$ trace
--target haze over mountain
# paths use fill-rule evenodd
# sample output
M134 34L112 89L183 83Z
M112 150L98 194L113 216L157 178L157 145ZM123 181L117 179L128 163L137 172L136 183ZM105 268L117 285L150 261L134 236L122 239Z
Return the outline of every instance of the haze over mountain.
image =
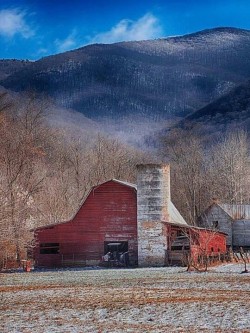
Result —
M169 126L169 121L184 118L227 94L243 82L250 78L250 31L233 28L217 28L188 35L163 39L132 42L124 42L112 44L94 44L75 50L47 57L34 62L2 60L0 64L0 84L9 90L20 91L33 90L51 97L58 106L72 109L93 120L112 125L118 131L123 127L132 125L134 132L139 129L133 127L134 122L141 125L141 135L145 130L145 125L153 124L150 129L156 130L162 126ZM201 113L210 112L206 107ZM242 110L238 108L237 113L239 117Z

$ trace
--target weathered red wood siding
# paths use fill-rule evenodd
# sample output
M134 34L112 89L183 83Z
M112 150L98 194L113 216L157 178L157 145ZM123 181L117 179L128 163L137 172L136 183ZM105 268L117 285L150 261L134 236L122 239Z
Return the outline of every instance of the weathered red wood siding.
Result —
M72 259L76 262L82 262L82 264L91 265L99 263L104 252L104 241L128 241L130 260L132 264L137 264L137 206L136 191L133 187L111 180L92 189L89 195L75 216L72 221L60 224L50 227L36 230L35 235L37 243L34 253L35 261L37 266L51 267L56 266L61 266L63 257L64 263ZM59 254L40 254L40 243L59 243Z
M194 261L198 260L198 256L217 256L220 254L226 254L227 250L226 243L226 234L219 232L214 231L207 229L195 228L179 226L168 224L166 224L168 243L168 255L173 258L176 253L176 260L181 262L183 254L183 251L175 251L170 248L177 236L177 231L182 231L184 235L187 235L190 242L190 249L189 251Z
M199 239L200 249L204 251L205 251L206 255L216 255L220 254L225 253L227 252L226 243L226 235L215 231L207 230L199 230Z

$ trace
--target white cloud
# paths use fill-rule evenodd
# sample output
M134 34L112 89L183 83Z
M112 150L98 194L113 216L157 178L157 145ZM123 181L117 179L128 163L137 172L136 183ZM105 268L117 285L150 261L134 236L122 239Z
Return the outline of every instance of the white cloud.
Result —
M34 31L29 26L26 22L26 12L16 8L17 9L8 9L0 10L0 35L11 38L15 35L19 34L20 35L24 38L28 38L33 36L34 35Z
M78 29L74 29L65 39L58 39L54 40L53 45L49 49L54 49L54 52L60 53L74 49L82 46L87 44L98 43L111 43L121 41L138 40L142 40L155 38L160 37L162 33L162 29L158 19L152 14L148 13L136 21L126 19L122 20L109 31L98 34L92 38L90 37L81 37L79 33ZM38 53L39 55L44 54L48 52L47 48L41 48Z
M113 27L109 31L98 34L91 39L90 43L112 43L121 41L142 40L156 38L161 36L162 30L161 26L158 19L153 15L148 13L136 21L128 20L130 19L125 19L121 20L118 24Z
M64 52L72 49L78 45L78 42L76 38L76 32L74 29L64 40L55 39L55 44L57 48L57 52Z
M36 53L38 55L43 55L49 53L49 49L45 48L41 47L43 48L39 48Z

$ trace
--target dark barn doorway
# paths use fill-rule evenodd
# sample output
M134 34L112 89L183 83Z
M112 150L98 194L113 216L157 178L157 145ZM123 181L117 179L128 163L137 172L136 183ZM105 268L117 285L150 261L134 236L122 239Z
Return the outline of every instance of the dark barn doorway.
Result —
M123 253L128 251L128 243L127 241L119 242L114 241L110 242L105 241L104 244L104 254L108 253L106 252L111 252L113 255L115 252L119 253Z
M111 266L128 266L129 264L128 242L129 241L123 241L119 242L113 241L111 242L104 242L104 251L105 255L104 257L108 256L108 262L109 262Z

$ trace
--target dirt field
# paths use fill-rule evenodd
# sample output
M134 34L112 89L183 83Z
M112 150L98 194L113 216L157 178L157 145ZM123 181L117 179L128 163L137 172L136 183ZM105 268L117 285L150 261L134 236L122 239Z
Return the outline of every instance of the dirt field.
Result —
M215 268L208 273L188 273L182 268L95 270L36 271L29 273L0 273L0 333L57 333L61 332L76 333L110 333L131 332L135 333L158 332L170 333L175 332L250 332L250 274L240 274L243 265L229 265Z

